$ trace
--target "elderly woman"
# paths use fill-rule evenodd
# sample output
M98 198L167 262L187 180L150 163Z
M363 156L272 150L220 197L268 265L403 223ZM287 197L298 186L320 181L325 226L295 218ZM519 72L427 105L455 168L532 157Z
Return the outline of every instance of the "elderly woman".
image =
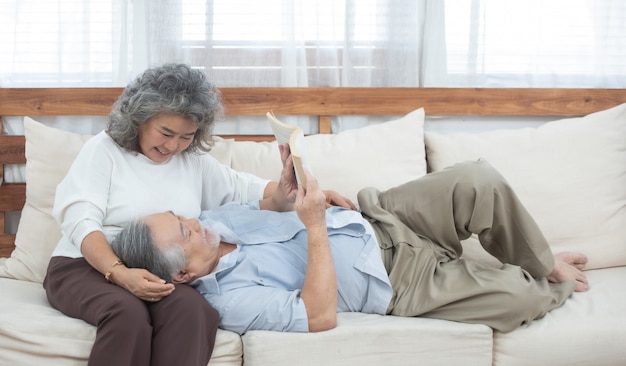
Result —
M233 201L243 202L268 196L276 190L290 192L292 188L235 171L219 163L205 152L210 148L207 144L215 121L224 114L219 92L208 80L204 73L181 64L168 64L148 70L127 86L112 108L107 128L86 143L57 189L53 213L61 227L62 237L52 256L44 284L49 302L65 314L97 326L97 335L89 360L89 365L206 365L211 357L218 321L218 314L198 293L186 285L174 285L143 269L127 268L111 249L109 243L122 224L133 218L164 210L173 210L176 214L193 217L205 210ZM344 202L336 193L330 191L329 200ZM293 176L293 172L286 170L282 173Z

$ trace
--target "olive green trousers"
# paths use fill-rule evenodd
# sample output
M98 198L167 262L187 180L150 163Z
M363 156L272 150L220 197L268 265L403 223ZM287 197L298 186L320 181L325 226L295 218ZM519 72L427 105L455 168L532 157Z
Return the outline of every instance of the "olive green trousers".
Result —
M363 215L374 227L394 292L392 300L388 308L388 314L402 316L419 316L470 323L481 323L506 333L525 323L543 316L550 310L561 305L574 292L575 282L559 284L549 283L545 277L553 270L554 258L548 244L539 228L500 173L484 160L458 164L383 192L370 188L359 191L358 200ZM463 251L461 241L471 235L476 233L484 249L505 264L500 269L484 265L472 260L460 258Z

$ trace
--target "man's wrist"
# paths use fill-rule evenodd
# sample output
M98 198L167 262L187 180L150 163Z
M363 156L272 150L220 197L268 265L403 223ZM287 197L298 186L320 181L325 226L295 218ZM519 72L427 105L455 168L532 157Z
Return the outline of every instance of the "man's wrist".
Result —
M320 242L321 241L319 240L323 238L325 242L328 242L328 230L325 222L321 223L311 224L305 225L309 238L314 238L316 242Z

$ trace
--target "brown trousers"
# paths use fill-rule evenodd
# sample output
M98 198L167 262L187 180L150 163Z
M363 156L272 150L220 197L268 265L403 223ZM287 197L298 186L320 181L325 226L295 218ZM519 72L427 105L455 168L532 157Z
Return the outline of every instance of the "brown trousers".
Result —
M206 366L212 354L219 318L218 314L197 291L186 285L178 285L173 293L160 301L152 303L143 301L121 287L108 283L101 274L90 266L84 258L52 257L44 283L49 303L68 316L81 319L97 327L96 338L89 359L88 365L124 366L189 365Z
M384 261L395 293L388 309L389 314L403 316L418 316L472 323L482 323L501 331L511 331L520 325L541 317L550 310L561 305L573 292L575 283L551 284L545 278L553 269L554 259L545 237L503 177L484 160L462 163L383 192L369 187L359 192L358 201L364 217L372 223L381 247ZM473 261L459 258L463 250L460 241L469 237L472 233L477 234L484 249L505 264L500 268L489 267Z

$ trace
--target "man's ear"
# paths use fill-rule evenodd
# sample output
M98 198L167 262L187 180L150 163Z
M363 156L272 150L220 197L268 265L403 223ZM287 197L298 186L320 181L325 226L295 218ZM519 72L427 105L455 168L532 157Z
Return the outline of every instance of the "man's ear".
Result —
M187 272L180 270L172 279L172 283L187 283L191 281L191 276Z

